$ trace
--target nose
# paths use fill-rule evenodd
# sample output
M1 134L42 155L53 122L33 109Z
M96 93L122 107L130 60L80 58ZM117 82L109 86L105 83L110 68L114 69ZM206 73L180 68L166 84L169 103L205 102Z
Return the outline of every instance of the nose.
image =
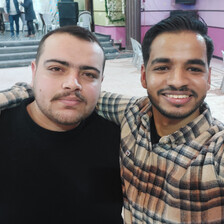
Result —
M168 73L167 81L167 85L172 86L173 86L178 89L179 88L184 86L188 86L189 82L189 74L187 74L187 71L181 68L176 68L172 70L171 70L169 74Z
M64 82L63 80L62 88L65 89L73 91L78 90L80 90L78 91L82 90L82 87L81 82L80 82L78 73L76 71L74 74L74 72L70 74L65 78Z

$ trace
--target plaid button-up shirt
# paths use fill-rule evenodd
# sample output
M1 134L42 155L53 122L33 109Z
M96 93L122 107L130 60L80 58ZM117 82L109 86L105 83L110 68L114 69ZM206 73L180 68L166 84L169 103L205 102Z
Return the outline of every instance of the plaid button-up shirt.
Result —
M184 127L170 135L161 137L158 144L152 145L150 131L150 121L152 114L151 105L147 97L138 99L134 98L130 99L115 94L105 93L102 96L98 104L99 113L106 118L115 122L121 126L121 174L123 183L124 203L124 213L125 223L134 223L134 224L147 223L224 223L224 127L222 123L212 118L208 106L204 103L201 108L201 115Z
M204 103L201 108L201 115L184 127L172 134L161 138L158 144L152 145L150 133L151 105L148 101L147 97L138 99L134 98L125 98L117 94L104 93L100 99L97 107L99 110L98 112L106 118L114 121L121 126L121 175L123 184L124 202L124 218L126 224L155 223L224 223L224 125L220 122L212 118L208 106ZM0 93L0 110L17 105L24 99L33 95L30 86L21 83L6 91Z

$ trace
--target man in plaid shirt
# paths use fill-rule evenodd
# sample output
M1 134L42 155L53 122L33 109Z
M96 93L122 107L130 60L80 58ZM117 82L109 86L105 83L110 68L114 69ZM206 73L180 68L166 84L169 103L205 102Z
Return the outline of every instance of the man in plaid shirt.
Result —
M126 224L155 223L224 223L224 124L212 117L208 105L203 101L210 86L210 78L211 72L209 65L213 51L213 43L207 35L207 26L198 20L182 16L167 18L154 26L146 33L142 44L144 64L141 70L141 78L142 86L147 89L148 97L138 98L130 98L115 94L103 93L98 103L97 110L104 117L115 122L121 126L121 175L123 183L124 209L124 219Z
M154 26L145 35L142 46L144 64L141 70L141 79L142 85L147 91L148 97L137 99L130 99L114 94L104 93L98 105L99 113L108 119L114 121L121 126L121 174L123 182L124 206L125 223L224 223L224 125L212 117L208 105L203 101L210 86L210 80L211 70L209 66L213 51L213 42L207 35L207 26L199 20L183 16L167 18Z

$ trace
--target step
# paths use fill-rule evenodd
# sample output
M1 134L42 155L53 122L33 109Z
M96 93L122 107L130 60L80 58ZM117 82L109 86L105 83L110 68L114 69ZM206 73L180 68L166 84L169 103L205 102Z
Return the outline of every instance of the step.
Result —
M40 41L38 40L21 40L15 41L9 40L11 41L1 41L0 43L0 47L5 47L20 46L27 46L34 45L38 45Z
M36 53L38 46L36 45L32 45L34 46L24 46L8 47L1 47L0 50L0 54L14 53L27 52L33 52L35 51Z
M115 46L107 47L103 47L105 54L110 53L119 52L119 46L113 45Z
M106 41L100 42L100 43L102 47L109 47L113 46L113 41L112 40L110 41Z
M124 52L123 54L122 50L119 54L118 52L105 54L106 60L116 59L125 58L129 58L133 57L133 54L132 53L128 53Z
M19 67L23 67L31 65L31 63L34 59L34 58L32 59L16 60L4 61L0 61L0 68L6 68Z
M105 42L110 40L110 36L100 36L96 38L98 39L97 40L100 42Z
M36 52L28 52L24 53L16 53L4 54L0 54L0 61L4 61L19 60L30 59L31 57L31 59L36 57Z

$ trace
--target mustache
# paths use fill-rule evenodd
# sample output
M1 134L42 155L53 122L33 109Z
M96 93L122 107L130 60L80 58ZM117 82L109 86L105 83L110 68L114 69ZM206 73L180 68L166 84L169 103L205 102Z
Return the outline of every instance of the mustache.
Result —
M169 87L162 89L161 89L157 91L157 95L160 95L162 92L167 91L179 91L177 92L186 91L191 92L194 97L198 97L198 94L193 90L192 90L185 86L183 86L179 88L177 88L173 86L169 86Z
M76 90L76 91L59 93L54 96L51 100L52 101L60 99L60 98L74 95L76 97L81 101L82 101L86 103L87 101L85 97L81 94L79 90Z

